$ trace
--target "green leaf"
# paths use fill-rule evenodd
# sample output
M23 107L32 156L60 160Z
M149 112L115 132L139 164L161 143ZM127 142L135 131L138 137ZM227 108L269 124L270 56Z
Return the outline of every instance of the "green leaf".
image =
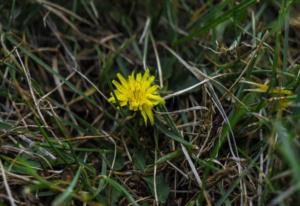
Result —
M291 133L284 127L280 121L276 121L274 127L278 135L278 137L281 143L279 146L279 148L283 156L286 160L287 162L290 166L292 170L293 175L295 180L299 182L297 183L300 184L300 178L299 173L300 175L299 155L297 151L295 149L294 143L291 141L294 140L290 137L292 137Z
M136 150L133 155L132 160L133 158L133 163L136 168L143 171L144 170L146 165L145 154L144 152L140 150Z
M181 143L189 148L195 147L192 145L194 144L189 143L188 141L184 140L182 136L170 130L169 130L161 125L160 124L156 124L157 127L159 131L160 131L167 136L176 141L180 143Z
M1 121L0 124L0 129L10 129L11 127L12 126L6 123Z
M67 201L69 199L73 192L74 188L76 185L78 181L81 171L81 168L80 166L76 173L72 181L65 191L61 194L53 201L52 205L55 206L65 205L65 201Z
M193 31L187 36L181 39L176 43L179 43L180 44L192 39L194 37L199 36L207 32L211 29L216 27L218 25L231 18L235 15L242 12L246 12L244 11L249 7L253 5L258 1L255 0L244 0L244 1L240 3L236 6L234 8L230 9L221 15L218 16L218 17L211 20L203 26L199 27L194 31Z
M135 206L139 206L130 193L123 186L116 181L114 180L109 177L105 176L103 176L104 180L115 189L118 191L123 193L132 204L133 205Z
M161 174L156 177L156 181L157 187L156 185L157 191L158 199L161 204L167 203L166 202L170 192L170 189L163 176ZM150 177L145 177L144 179L147 183L150 190L153 196L155 196L154 191L153 178L152 176Z
M180 156L181 152L182 154L181 150L176 150L173 152L171 152L159 158L156 162L156 164L160 164L165 162L168 161L169 161L179 156Z

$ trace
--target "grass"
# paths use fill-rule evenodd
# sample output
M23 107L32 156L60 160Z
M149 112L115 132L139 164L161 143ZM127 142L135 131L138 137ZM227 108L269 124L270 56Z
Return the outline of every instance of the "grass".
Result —
M299 53L299 2L295 0L276 0L260 1L250 0L234 1L230 0L218 1L165 0L159 1L97 1L74 0L65 2L40 0L17 1L13 0L0 3L0 151L0 205L142 205L261 205L293 205L300 201L299 130L300 102ZM155 125L145 126L141 115L125 108L120 110L107 100L114 87L111 83L118 71L126 76L133 71L142 72L147 66L156 77L156 84L161 86L160 94L165 98L165 105L155 107Z

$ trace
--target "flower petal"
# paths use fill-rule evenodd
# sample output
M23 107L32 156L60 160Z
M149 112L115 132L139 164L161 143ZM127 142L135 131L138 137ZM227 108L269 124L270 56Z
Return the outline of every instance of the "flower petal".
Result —
M128 84L127 81L123 76L122 74L118 73L117 72L117 76L123 86L124 84L125 88Z
M112 97L112 93L110 98L108 98L108 102L112 103L116 103L116 101L114 97L113 95Z
M126 87L125 89L124 85L122 85L118 82L114 80L113 79L112 84L114 84L114 85L117 89L118 90L121 92L122 92L126 91Z
M136 77L136 81L140 82L142 80L142 76L141 73L138 73Z
M141 114L144 120L146 127L147 125L147 116L145 112L146 111L141 110Z
M150 70L147 68L142 78L143 83L144 82L147 81L148 78L150 73Z
M147 115L150 121L151 125L155 124L154 123L154 118L152 110L152 107L147 106L146 105L143 109Z

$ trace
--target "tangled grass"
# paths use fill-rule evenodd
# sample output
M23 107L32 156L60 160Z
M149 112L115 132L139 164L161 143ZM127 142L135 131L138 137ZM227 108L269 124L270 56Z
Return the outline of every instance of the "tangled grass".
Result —
M299 95L300 27L299 2L295 0L281 0L203 1L181 0L110 1L84 0L61 1L33 0L17 1L0 1L0 181L0 205L162 205L294 205L300 201L299 126ZM147 67L156 78L155 83L161 86L160 94L166 103L154 108L155 124L145 126L143 117L125 107L121 109L107 101L114 88L111 82L118 72L126 76L132 72L143 72Z

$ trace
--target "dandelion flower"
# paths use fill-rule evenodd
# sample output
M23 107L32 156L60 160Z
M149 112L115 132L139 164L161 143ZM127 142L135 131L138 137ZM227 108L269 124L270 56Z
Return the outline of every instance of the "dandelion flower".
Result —
M267 92L273 95L275 95L276 96L269 99L271 101L275 101L279 103L278 105L280 109L285 109L288 105L289 107L290 100L294 99L295 97L294 93L291 90L280 87L270 88L271 87L267 84L264 84L247 81L244 81L242 82L247 83L256 87L255 89L247 89L247 91L250 91L262 93L267 93Z
M119 72L117 75L119 82L115 80L112 81L113 85L115 86L114 95L111 92L111 97L107 100L112 103L118 103L122 107L128 106L129 110L135 111L135 112L139 110L143 118L146 125L147 125L147 120L148 118L152 126L154 123L153 107L164 102L163 98L157 92L160 87L156 84L152 84L155 79L155 77L151 75L149 69L147 69L143 75L141 73L135 74L133 71L126 80Z
M268 92L272 94L287 95L292 95L293 93L292 91L287 89L278 87L270 89L270 86L268 84L254 83L256 82L247 81L243 81L243 83L248 83L248 84L256 86L256 89L249 89L246 91L251 91L255 92L266 93Z

